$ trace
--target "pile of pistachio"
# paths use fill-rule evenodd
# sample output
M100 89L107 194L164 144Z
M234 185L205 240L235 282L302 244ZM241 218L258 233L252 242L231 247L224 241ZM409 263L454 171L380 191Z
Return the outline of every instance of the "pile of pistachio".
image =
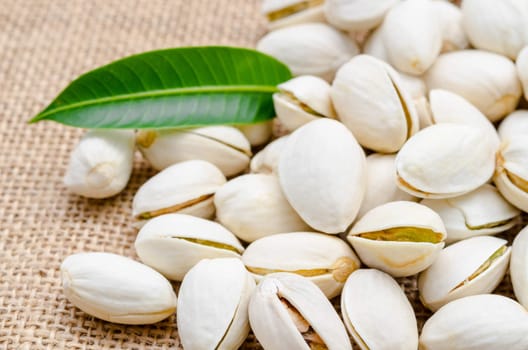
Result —
M512 245L495 235L518 225L522 211L528 212L528 110L522 110L522 92L528 99L528 0L464 0L460 8L444 0L266 0L262 5L272 31L262 38L256 48L285 62L297 77L280 85L273 98L278 122L286 135L273 139L271 122L243 127L217 126L172 130L94 130L87 132L73 152L65 179L66 187L79 195L95 198L111 197L123 190L129 180L136 147L158 173L138 188L131 207L139 230L134 246L142 263L115 254L91 252L72 255L60 267L65 296L82 311L107 321L126 324L150 324L176 313L179 338L185 349L236 349L243 343L251 329L264 349L352 349L348 333L361 349L466 349L528 350L528 227L519 232ZM421 303L434 312L419 335L414 309L395 277L416 276ZM492 293L509 268L516 300ZM329 299L340 296L340 315ZM169 280L182 282L177 297Z

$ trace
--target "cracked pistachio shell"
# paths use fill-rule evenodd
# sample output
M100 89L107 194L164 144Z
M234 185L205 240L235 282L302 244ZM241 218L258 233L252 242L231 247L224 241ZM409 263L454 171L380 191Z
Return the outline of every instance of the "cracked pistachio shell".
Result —
M315 284L303 277L290 273L276 273L265 277L257 286L250 300L249 307L249 316L251 328L260 344L267 350L308 350L312 349L345 350L352 349L346 330L340 318L330 302Z
M284 196L277 177L273 175L259 174L246 174L231 180L218 189L214 198L217 220L244 241L250 242L263 237L279 233L310 230L309 226L300 218Z
M250 163L250 169L252 173L277 174L278 170L278 165L279 157L286 143L288 137L287 135L279 138L275 140L270 143L253 157Z
M462 196L444 199L423 199L420 203L430 208L439 214L445 225L447 232L446 243L450 243L475 236L484 235L491 235L506 231L516 224L520 215L520 211L515 208L502 197L494 186L486 184L477 189Z
M332 80L338 68L359 52L357 45L348 37L336 29L328 25L320 23L306 23L276 30L265 35L257 44L257 50L261 51L278 59L287 65L295 76L304 75L313 75L318 76L328 81Z
M316 284L328 298L332 298L340 294L343 285L350 273L359 268L360 262L348 244L339 238L318 233L302 232L294 232L274 235L257 240L249 245L243 255L242 260L248 269L259 282L266 275L276 272L290 272L304 276Z
M245 269L241 261L235 258L227 258L223 259L204 259L197 263L186 275L179 290L177 319L178 333L183 347L187 350L199 350L210 349L227 350L238 349L247 337L249 332L248 305L251 294L255 288L255 282Z
M350 131L340 122L326 118L322 118L304 125L290 135L279 159L279 180L284 193L289 202L302 219L315 230L334 234L342 232L352 223L356 216L363 199L366 183L365 156L363 151Z
M465 30L473 47L494 52L515 59L520 50L528 43L528 3L524 0L503 0L499 1L489 0L464 0L462 4L463 24Z
M461 50L441 55L425 75L426 84L429 89L444 89L455 93L463 97L481 111L493 122L500 120L516 108L522 92L520 83L514 63L503 56L489 52L477 50Z
M326 0L324 8L326 18L330 24L342 30L357 32L358 31L364 31L372 29L378 26L382 21L388 10L398 2L398 0L379 0L375 1L367 0Z
M358 214L358 218L362 217L368 211L382 204L394 201L403 200L410 201L415 200L413 196L399 189L396 184L395 167L395 155L373 153L366 158L367 180L367 185L365 195Z
M235 236L221 225L215 222L188 215L178 214L167 214L154 218L146 223L139 232L135 242L135 250L142 261L172 280L181 281L186 273L199 261L206 258L239 258L244 249Z
M458 196L476 189L488 181L493 174L495 163L495 141L489 138L483 130L474 126L446 123L441 123L433 125L421 130L408 140L396 156L396 167L398 186L405 191L421 198L445 198Z
M386 273L373 269L360 269L352 273L347 280L341 296L341 310L344 322L349 332L362 350L376 349L381 350L416 350L418 346L418 331L414 311L408 299L396 281Z
M510 265L510 276L516 298L524 307L528 309L528 228L525 227L521 230L513 241Z
M382 37L389 61L396 69L414 75L422 75L434 62L440 53L442 46L442 27L439 19L429 2L424 0L407 0L399 3L388 12L383 23L382 30Z
M132 212L133 216L141 220L145 220L160 215L170 213L177 213L193 215L206 218L212 217L215 210L213 202L213 197L216 190L226 182L224 175L217 167L210 163L200 160L192 160L175 164L165 169L151 178L140 187L134 197Z
M488 236L470 238L453 244L441 251L433 264L426 270L419 275L418 286L422 303L431 310L435 311L444 305L453 300L472 295L490 293L497 287L506 273L511 252L506 240Z
M263 0L261 13L268 19L268 26L270 30L274 30L280 28L297 24L313 22L325 22L324 10L323 8L324 0Z
M436 16L438 16L442 30L443 43L441 52L447 52L465 49L469 46L468 38L467 37L462 24L462 13L459 7L447 1L431 1L430 3Z
M446 234L444 225L440 217L432 210L420 204L406 201L397 201L381 205L371 210L355 223L349 232L347 238L363 263L370 267L379 269L390 274L395 277L411 276L429 267L434 261L443 247Z
M442 307L425 322L419 341L419 350L497 350L501 349L516 350L526 350L528 343L528 312L514 300L503 296L490 294L481 294L462 298L451 302Z
M273 125L272 121L263 122L254 124L240 125L236 127L244 134L244 135L249 142L252 147L260 146L268 142L272 138Z
M124 189L128 182L132 171L134 151L134 132L127 130L90 130L85 134L72 152L64 179L65 186L73 193L90 198L106 198L116 195Z
M234 127L226 126L210 126L193 129L142 130L137 133L136 140L138 147L144 156L155 169L161 170L179 162L196 159L208 161L216 166L227 176L232 176L242 172L247 168L251 155L251 148L250 144L241 131Z
M160 274L149 267L131 259L114 254L113 253L80 253L71 255L64 260L60 268L62 284L66 298L77 307L88 314L109 322L125 324L152 324L167 318L175 312L177 300L176 296L170 283Z
M303 75L292 79L284 83L277 85L280 92L273 94L273 101L277 117L286 130L292 131L305 124L313 120L323 117L335 118L335 112L333 108L330 96L330 87L329 83L319 77L307 75Z
M519 54L517 58L516 63L517 72L521 82L523 88L524 94L525 99L528 100L528 46L526 46Z
M360 55L353 58L339 69L333 82L331 90L332 100L339 118L352 132L360 144L365 147L376 151L389 153L398 151L409 137L418 130L418 118L410 95L405 91L397 73L385 62L367 55Z

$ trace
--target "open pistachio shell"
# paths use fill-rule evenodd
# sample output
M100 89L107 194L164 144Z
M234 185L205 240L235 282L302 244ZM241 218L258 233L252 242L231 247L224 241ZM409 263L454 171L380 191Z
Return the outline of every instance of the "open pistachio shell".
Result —
M495 163L495 148L496 142L488 137L482 129L474 126L463 125L448 123L443 123L430 126L420 131L408 140L396 156L396 169L398 185L401 189L418 197L425 198L445 198L458 196L476 189L488 181L493 174Z
M442 45L442 52L447 52L465 49L470 45L462 24L462 13L459 7L447 1L430 1L430 5L432 6L436 16L438 16L442 31L443 42Z
M384 204L372 209L356 222L349 232L347 238L359 256L362 262L371 267L379 269L397 277L413 275L425 269L432 264L443 247L446 234L445 228L440 217L432 210L420 204L406 201L397 201Z
M158 170L164 169L173 164L184 161L198 159L208 161L216 166L227 176L235 175L247 168L251 155L250 143L237 128L226 126L210 126L194 129L143 130L137 132L136 141L138 147L147 160Z
M364 153L352 134L344 125L334 120L326 118L322 118L304 125L290 135L279 159L279 179L284 193L289 202L295 210L306 223L316 230L333 234L343 232L355 219L363 198L366 183L365 170L365 158Z
M250 169L252 173L277 174L278 163L279 161L279 157L286 143L288 137L287 135L279 138L269 143L266 147L256 154L252 159L250 163Z
M506 273L511 252L511 248L507 247L507 241L494 237L483 236L466 239L449 246L441 251L434 263L426 270L420 274L418 281L421 302L427 307L434 311L453 300L472 295L490 293L496 288Z
M528 309L528 230L525 226L518 234L513 242L512 249L510 267L510 274L514 292L517 299L524 307Z
M419 349L428 350L497 350L501 349L516 350L526 350L528 342L528 312L523 307L513 300L504 296L489 294L483 294L466 297L450 302L441 308L426 321L419 340Z
M382 22L385 15L390 8L396 4L399 0L379 0L375 1L367 0L326 0L324 8L326 17L329 23L338 28L343 30L356 32L369 30L376 27Z
M260 40L257 45L257 49L278 59L288 65L290 69L295 76L302 75L313 75L318 76L328 81L332 80L337 69L344 63L359 52L357 45L346 35L330 26L322 23L306 23L279 29L269 33Z
M212 164L201 160L191 160L173 165L165 169L150 179L141 186L134 197L132 205L132 215L141 220L147 220L160 215L170 213L177 213L193 215L206 218L213 217L215 209L213 202L213 196L217 189L227 181L219 169Z
M494 181L498 189L507 200L518 208L526 212L528 211L528 140L525 135L517 134L510 137L501 138L502 144L500 149L497 154L497 164L494 177Z
M279 233L310 230L309 226L300 218L284 196L277 177L273 175L259 174L246 174L231 180L217 190L214 200L218 220L238 237L247 242L251 242L259 238Z
M298 275L290 273L276 273L265 277L258 285L250 300L249 307L249 316L251 328L259 342L265 350L304 350L317 349L340 350L351 350L352 348L344 326L329 300L323 294L318 287L307 279Z
M217 223L189 215L175 214L166 214L148 221L141 229L135 241L135 248L138 255L144 263L154 268L170 279L181 281L189 269L199 261L205 258L217 258L232 257L239 258L244 249L235 236L221 225Z
M278 118L285 129L292 131L305 124L313 120L323 117L335 118L335 114L330 97L330 85L324 80L316 76L305 75L299 76L277 86L280 92L273 94L274 107Z
M177 321L179 337L185 349L194 350L208 349L229 350L239 348L246 338L249 332L248 305L251 294L255 288L255 282L247 272L239 259L231 258L224 259L204 259L197 263L186 275L179 290Z
M268 27L272 30L297 24L312 22L324 22L325 20L324 12L323 8L324 0L264 0L262 3L262 14L265 15L268 20Z
M341 296L341 310L345 325L359 347L363 350L377 349L382 350L391 350L395 349L408 350L416 350L418 345L418 331L414 311L405 294L395 280L385 273L374 269L360 269L352 273L347 280Z
M515 208L502 197L494 186L486 184L474 191L458 197L443 199L424 199L420 203L430 208L439 214L445 225L447 232L446 243L450 243L475 236L496 234L508 230L518 222L520 211Z
M524 94L525 99L528 100L528 45L522 50L521 50L517 58L516 63L517 72L521 82L523 88Z
M463 97L475 106L493 122L498 121L515 109L522 93L521 85L513 62L503 56L489 52L477 50L462 50L444 54L439 57L425 75L426 86L430 89L443 89L451 91Z
M343 285L350 273L359 268L360 262L350 247L342 240L336 237L317 233L301 232L274 235L256 240L248 246L242 257L243 262L258 282L266 275L277 272L289 272L298 274L306 277L316 284L328 298L332 298L340 294Z
M376 151L389 153L398 151L409 137L418 130L418 116L415 110L410 95L405 91L397 73L385 62L367 55L360 55L353 58L340 68L332 85L331 94L333 102L339 118L352 132L361 145Z

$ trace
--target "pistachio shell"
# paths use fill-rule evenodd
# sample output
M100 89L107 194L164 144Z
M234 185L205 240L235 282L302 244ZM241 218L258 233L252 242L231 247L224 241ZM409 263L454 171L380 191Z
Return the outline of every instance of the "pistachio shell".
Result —
M469 46L468 38L467 37L462 24L462 11L455 5L447 1L431 1L430 4L432 6L436 16L438 16L442 30L443 43L442 46L442 52L447 52L465 49Z
M425 198L445 198L458 196L476 189L488 181L493 174L495 163L495 142L487 136L482 129L472 126L447 123L443 123L430 126L420 131L408 140L396 156L396 168L398 180L398 185L401 189L418 197Z
M522 92L521 87L514 64L508 59L503 56L488 52L476 50L461 50L441 55L425 75L426 84L429 89L446 89L463 97L476 107L493 122L501 119L515 109Z
M277 174L277 172L279 157L286 143L288 136L286 135L275 140L270 143L253 157L250 163L250 168L252 173Z
M66 298L76 306L88 314L110 322L126 324L149 324L158 322L175 313L177 300L171 285L162 275L149 267L131 259L110 253L79 253L67 257L60 266L62 283Z
M250 143L237 128L226 126L210 126L194 129L176 129L139 131L136 138L139 149L155 169L162 170L169 166L182 161L198 159L207 161L215 165L227 176L235 175L245 170L248 166L251 154Z
M247 311L250 297L255 287L255 282L247 272L239 259L231 258L225 259L204 259L197 263L186 275L179 290L177 321L178 327L178 333L184 348L190 350L194 349L198 350L207 349L229 350L239 348L249 334L249 321Z
M463 22L464 28L473 47L494 52L515 59L520 50L528 43L528 3L524 0L503 0L499 1L489 0L464 0L462 4Z
M517 350L525 350L528 343L528 313L524 308L512 299L500 295L484 294L462 298L451 302L444 306L425 322L419 341L421 350L496 350L500 349Z
M268 27L272 30L297 24L312 22L325 22L323 7L324 0L264 0L262 3L262 12L267 18L269 22Z
M426 71L435 61L439 54L442 46L442 27L439 19L430 5L429 1L417 0L408 0L400 2L388 12L383 23L382 30L382 36L385 48L391 64L397 69L410 74L420 75Z
M89 198L106 198L116 195L124 189L128 182L132 171L134 150L134 132L126 130L89 130L83 137L72 152L64 179L65 186L74 193Z
M382 32L383 24L381 26L372 31L365 42L362 52L366 54L374 57L385 62L389 62L388 56L382 36Z
M483 236L466 239L449 246L441 251L433 264L419 276L418 283L422 304L434 311L453 300L472 295L490 293L495 289L503 278L507 269L511 251L506 240L493 237Z
M508 115L501 123L498 129L498 134L501 140L507 140L514 137L519 136L524 136L528 134L528 110L517 110Z
M375 349L386 350L400 349L416 350L418 345L418 331L414 311L405 294L395 280L388 275L380 271L372 269L360 269L352 273L346 281L341 298L341 309L345 325L359 347L363 350Z
M331 94L333 102L339 118L352 132L362 146L381 152L394 152L400 149L407 139L418 130L418 117L410 96L403 88L397 73L387 64L382 61L367 55L360 55L353 58L340 68L332 85Z
M415 197L399 189L396 184L395 169L395 155L382 154L374 153L366 157L367 181L366 192L357 217L360 218L367 212L375 207L385 203L401 200L412 201Z
M248 174L236 178L228 182L217 190L214 199L218 220L238 237L247 242L251 242L262 237L279 233L309 230L309 226L300 218L284 196L277 177L273 175L257 174Z
M516 63L517 72L521 82L523 88L524 94L525 99L528 100L528 46L525 47L525 48L521 50L517 58Z
M528 309L528 230L525 226L518 234L514 240L512 246L510 269L510 274L514 292L517 299L524 307Z
M444 226L440 217L434 211L418 203L403 201L397 201L381 205L371 210L355 223L349 232L347 238L361 259L367 266L379 269L397 277L413 275L425 269L433 263L439 252L443 248L446 235Z
M427 87L426 89L425 83L422 77L401 72L398 72L398 75L403 88L410 96L414 100L425 96L427 92Z
M217 189L227 181L221 171L212 164L201 160L192 160L175 164L165 169L144 183L138 190L133 200L132 215L140 219L148 219L163 214L175 212L199 216L207 218L212 217L214 213L213 196Z
M423 199L420 203L430 208L439 214L445 225L447 232L446 243L450 243L475 236L496 234L507 230L514 226L518 220L520 212L506 201L493 185L485 184L476 190L461 196L445 199Z
M345 35L337 30L325 24L319 23L306 23L276 30L268 34L261 39L257 45L257 49L278 59L287 64L294 75L313 75L318 76L328 81L332 80L337 69L344 63L359 52L357 45Z
M271 139L272 135L272 127L273 129L272 121L265 121L267 122L262 122L254 124L240 125L236 127L244 134L244 135L249 142L253 147L262 145L266 143Z
M356 216L362 201L366 182L365 173L365 157L362 150L351 133L342 123L326 118L322 118L306 124L290 135L279 160L279 178L283 192L291 205L306 223L316 230L328 233L336 233L343 232L352 222Z
M382 22L384 17L388 10L398 2L398 0L380 0L376 1L366 0L326 0L324 8L326 17L329 23L340 29L348 31L363 31L372 29L376 27Z
M291 273L276 273L265 277L258 285L250 300L249 307L249 316L251 328L259 342L266 350L300 350L321 349L336 350L340 349L347 350L352 348L344 326L329 300L323 294L318 287L305 278Z
M135 248L138 255L143 262L159 271L168 278L180 281L189 270L199 261L205 258L219 258L238 257L245 250L235 236L221 225L217 223L189 215L175 214L167 214L155 218L147 222L141 229L135 241Z
M317 285L329 299L339 295L346 279L350 273L359 267L360 262L350 247L343 241L336 237L317 233L301 232L294 232L274 235L257 240L249 245L243 255L242 260L248 269L259 282L267 274L275 272L290 272L305 276Z

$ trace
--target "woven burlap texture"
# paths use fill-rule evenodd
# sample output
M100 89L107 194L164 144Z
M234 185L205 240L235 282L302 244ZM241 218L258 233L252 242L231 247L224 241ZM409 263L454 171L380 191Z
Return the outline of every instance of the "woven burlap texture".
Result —
M258 0L9 0L0 0L0 341L0 349L167 349L180 347L174 316L160 323L149 326L123 326L101 321L85 314L66 300L61 290L58 268L65 257L73 253L87 251L106 251L137 258L132 246L137 232L131 225L131 201L136 189L155 172L137 156L132 178L126 190L116 197L105 200L88 200L68 193L61 183L71 150L83 131L48 122L28 125L26 121L45 106L64 87L81 73L121 57L146 50L187 45L218 44L252 46L265 31L265 24L260 14ZM429 314L418 302L415 278L399 280L415 307L420 327ZM500 293L512 296L511 287L507 279L499 288ZM243 346L247 349L260 348L253 336Z

